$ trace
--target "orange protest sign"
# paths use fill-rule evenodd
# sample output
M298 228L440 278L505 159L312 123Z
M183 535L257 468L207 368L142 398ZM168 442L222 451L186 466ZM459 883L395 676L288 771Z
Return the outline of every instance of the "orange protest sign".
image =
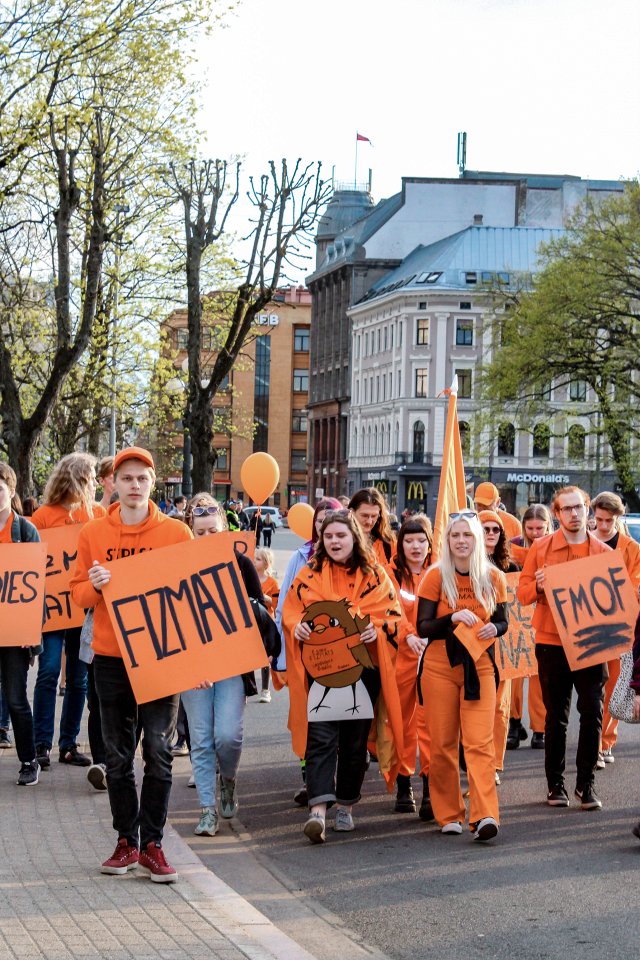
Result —
M339 643L332 642L327 644L305 643L302 647L302 661L309 674L315 679L326 677L347 672L355 668L359 668L361 664L352 653L347 642ZM357 634L353 639L353 646L364 647Z
M115 561L108 565L112 575L103 592L111 620L136 700L140 703L188 690L205 680L217 681L265 666L268 661L235 557L234 534L221 533Z
M617 550L566 563L545 567L544 591L571 669L579 669L614 659L631 648L638 611L635 593L621 555Z
M256 542L256 538L254 533L249 531L231 531L233 539L234 546L238 553L244 554L253 560L255 554Z
M45 575L46 553L43 543L0 544L0 646L38 646L41 640L45 592Z
M496 663L501 680L506 680L535 675L538 671L537 662L535 655L535 632L532 627L532 618L535 605L521 605L516 596L520 573L506 574L507 588L507 602L509 618L508 632L496 640Z
M85 618L85 612L72 601L69 584L75 563L77 552L77 543L83 524L70 524L65 526L46 529L41 534L47 551L46 572L45 624L42 629L46 632L64 630L71 627L81 626Z
M468 651L474 662L477 662L480 657L496 640L495 636L485 640L478 640L477 634L481 628L485 625L482 621L478 621L473 627L469 627L462 623L458 623L454 632L460 641Z

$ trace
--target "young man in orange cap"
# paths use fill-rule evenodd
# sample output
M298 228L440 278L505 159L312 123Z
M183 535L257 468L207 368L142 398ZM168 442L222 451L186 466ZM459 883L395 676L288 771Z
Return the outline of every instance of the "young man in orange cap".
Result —
M500 494L497 488L493 483L487 482L482 482L477 487L474 494L475 509L479 513L484 510L497 511L499 510L501 502ZM500 515L504 528L507 540L511 540L516 537L520 536L522 532L522 528L519 520L515 517L504 510L500 510Z
M596 524L595 535L612 549L616 549L622 554L624 562L637 595L640 584L640 545L632 538L624 533L621 527L621 520L624 516L624 505L620 497L615 493L604 491L597 495L591 504ZM609 678L606 683L602 732L602 749L598 764L601 768L605 764L614 762L613 749L617 741L618 721L611 716L608 710L610 698L620 673L620 658L608 662Z
M172 781L172 762L171 745L175 732L179 694L140 704L136 703L101 591L111 578L110 563L123 557L179 543L193 538L189 527L181 521L162 515L150 497L155 481L154 461L150 453L139 446L119 451L114 460L114 484L120 500L110 506L107 516L87 523L80 534L75 572L71 582L72 597L79 606L94 609L93 645L95 682L100 706L106 755L107 784L114 826L118 834L118 842L113 855L102 864L102 873L121 875L139 864L154 882L171 882L177 879L176 871L167 863L161 845ZM140 800L137 793L134 770L138 720L141 724L144 771Z
M594 789L594 780L599 751L602 726L604 687L607 676L606 664L598 664L576 670L570 669L544 590L546 566L566 563L608 551L608 547L587 530L589 496L577 486L568 486L556 491L551 504L552 511L561 526L554 534L533 541L521 572L517 598L523 604L537 603L532 622L536 632L536 655L543 699L546 710L545 733L545 770L548 783L547 804L553 807L568 807L569 800L564 781L567 731L573 688L577 691L580 728L576 759L577 773L575 795L584 810L600 809L602 804Z

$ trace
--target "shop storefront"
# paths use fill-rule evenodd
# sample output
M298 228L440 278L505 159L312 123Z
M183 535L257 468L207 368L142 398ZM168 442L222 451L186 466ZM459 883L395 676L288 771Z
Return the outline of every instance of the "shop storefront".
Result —
M564 486L573 485L579 486L593 496L601 490L613 490L617 481L616 475L612 472L604 472L597 475L583 471L553 472L549 471L493 469L490 478L485 475L477 478L476 483L488 479L498 487L502 501L508 511L520 516L528 506L534 503L541 503L549 505L556 490Z

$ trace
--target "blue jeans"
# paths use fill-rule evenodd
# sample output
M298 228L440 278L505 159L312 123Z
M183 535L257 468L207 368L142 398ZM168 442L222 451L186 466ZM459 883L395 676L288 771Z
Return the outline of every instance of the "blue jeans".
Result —
M223 780L235 780L243 744L243 723L246 700L242 677L237 676L216 682L209 689L189 690L181 694L188 720L191 743L191 757L193 772L201 807L214 807L216 800L216 755Z
M36 745L45 745L49 750L53 745L58 678L60 674L62 649L64 644L66 655L66 684L60 725L59 748L66 751L77 743L87 690L87 665L78 659L79 649L80 627L58 632L43 633L43 651L39 657L39 664L34 693L34 724Z
M171 744L175 733L179 694L140 704L136 703L122 658L96 655L93 661L94 680L100 707L107 773L107 784L114 828L120 838L127 838L132 845L145 847L150 842L161 842L163 834L172 783L172 763ZM140 726L142 733L142 751L144 770L139 802L136 785L134 762Z
M0 680L4 705L12 719L17 755L21 763L32 761L35 757L35 748L32 713L27 695L27 678L30 661L30 650L18 647L0 647ZM9 723L0 723L5 729Z

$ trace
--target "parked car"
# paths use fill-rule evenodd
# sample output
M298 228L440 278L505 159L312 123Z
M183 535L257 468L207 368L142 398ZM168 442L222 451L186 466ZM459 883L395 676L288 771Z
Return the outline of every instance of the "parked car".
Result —
M640 513L632 513L624 516L622 519L626 526L629 534L635 540L640 543Z
M260 509L262 519L268 513L272 516L275 528L283 527L283 520L278 507L272 506L262 506ZM249 506L243 509L250 523L259 507L254 506Z

